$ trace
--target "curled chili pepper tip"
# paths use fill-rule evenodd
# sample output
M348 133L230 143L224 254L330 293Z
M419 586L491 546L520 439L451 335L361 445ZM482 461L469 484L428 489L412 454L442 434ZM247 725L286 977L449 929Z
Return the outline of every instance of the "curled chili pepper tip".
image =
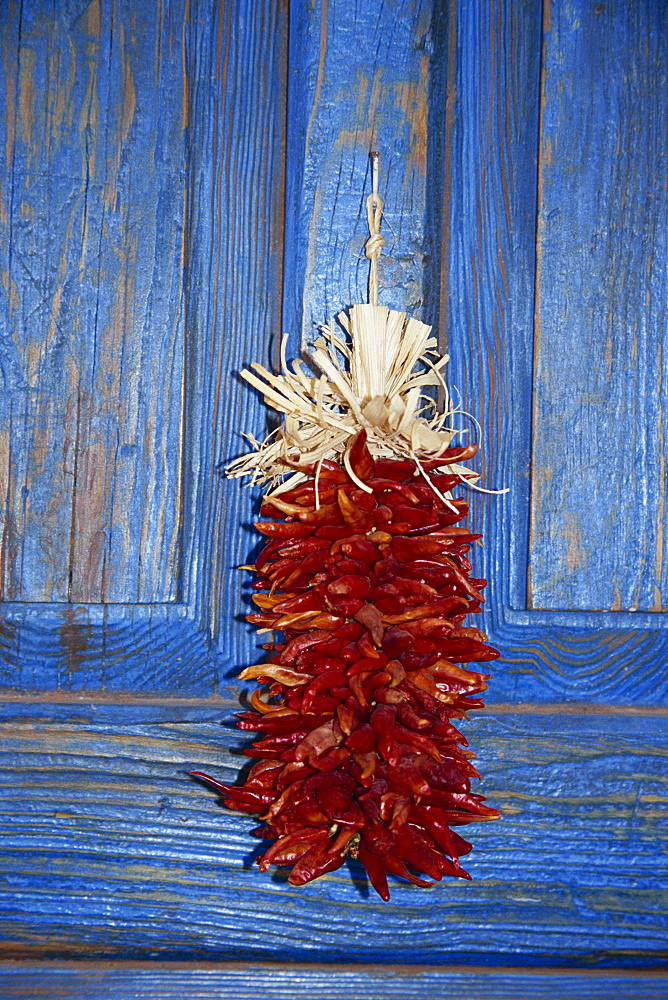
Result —
M262 818L259 835L274 842L257 860L262 872L272 865L290 866L289 884L300 886L340 868L347 856L358 859L379 896L389 901L388 873L425 889L446 875L470 880L458 860L472 849L452 828L495 819L500 815L471 790L471 777L477 776L465 739L451 723L479 706L488 676L463 665L488 662L498 656L481 631L463 624L466 614L479 612L485 581L470 576L469 548L479 538L456 524L467 516L467 504L457 497L444 505L427 482L430 474L438 490L453 488L445 466L471 457L473 449L450 449L443 459L419 469L410 461L385 458L373 461L362 431L351 441L345 470L330 461L320 468L318 506L313 477L263 503L262 515L278 518L255 525L268 538L256 564L255 599L260 611L247 617L263 632L281 630L285 641L267 643L268 661L241 672L262 684L251 699L254 710L240 714L238 726L259 736L247 753L256 760L242 785L229 786L200 771L190 772L222 796L226 807Z

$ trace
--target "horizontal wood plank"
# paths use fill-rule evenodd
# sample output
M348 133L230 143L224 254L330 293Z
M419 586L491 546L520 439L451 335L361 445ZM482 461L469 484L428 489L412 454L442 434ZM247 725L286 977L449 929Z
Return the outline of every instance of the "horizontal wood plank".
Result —
M28 693L46 691L74 692L81 688L123 692L178 692L181 696L210 695L216 690L222 663L212 653L211 637L191 616L183 606L83 606L79 605L14 606L4 619L0 619L0 685ZM239 642L248 641L248 630L240 629Z
M251 864L259 845L250 834L252 819L223 810L212 795L186 775L195 766L232 781L245 759L229 752L240 743L229 716L225 724L118 725L4 724L3 729L0 863L3 883L1 953L6 957L84 957L346 961L353 953L359 961L506 964L511 961L536 964L653 966L668 959L665 850L668 837L668 719L660 717L556 717L505 714L473 720L464 727L485 779L482 789L503 812L503 821L472 829L471 883L449 881L423 891L393 879L391 903L377 901L357 863L301 889L288 886L284 870L262 876Z
M0 686L27 691L73 691L80 687L204 698L215 695L223 678L256 656L255 643L237 617L245 610L245 576L237 570L257 541L247 526L253 519L253 491L225 480L220 467L242 448L242 431L263 432L267 416L253 393L242 387L237 372L253 359L268 362L272 337L280 330L287 12L283 2L213 5L205 0L143 8L132 31L123 18L136 4L120 4L112 21L124 40L138 95L133 129L141 124L144 141L155 140L155 177L139 178L151 187L162 179L167 185L136 229L160 228L156 243L178 267L178 300L167 307L167 318L151 313L141 331L144 361L151 374L152 401L170 423L169 433L149 408L127 410L145 424L142 446L154 431L160 446L149 462L152 481L169 494L156 511L148 478L138 496L121 477L112 491L104 490L104 504L119 512L118 491L144 526L159 533L173 510L178 516L181 560L169 559L169 591L116 588L97 596L104 604L57 600L52 603L4 602L0 624ZM34 48L43 29L43 48L62 46L64 66L70 65L67 18L81 10L87 15L71 30L81 32L82 81L87 81L87 33L99 14L112 77L118 82L117 63L121 50L109 20L113 5L104 0L76 0L58 5L34 0L11 8L2 28L15 51L20 16L39 20L26 36ZM155 270L139 238L137 295L149 311L174 277L166 268ZM170 209L173 177L160 157L172 153L170 126L177 128L182 158L177 174L180 220L176 236L164 231L175 219ZM6 373L11 388L21 369L9 366L15 347L11 324L0 314L0 410ZM170 321L181 323L186 306L188 319L181 349L181 372L176 395L166 392L172 364L169 342ZM145 563L153 558L144 534L134 521L129 529L135 547L126 564L129 572L153 578ZM8 451L0 434L0 516L8 527L0 539L8 546L13 537L7 519ZM142 167L124 147L120 165L126 179ZM127 355L129 393L138 386L137 357ZM104 57L91 49L102 88L108 85ZM53 418L49 441L64 437L63 422ZM45 358L58 375L58 342ZM141 298L142 281L151 279L156 287ZM120 364L121 350L109 349L110 363ZM39 544L29 564L38 573ZM108 135L116 136L112 103ZM58 559L58 571L67 576L69 563ZM45 476L55 475L53 463L45 460ZM101 124L94 137L101 144L105 131ZM65 19L58 38L54 18ZM86 492L93 518L95 496ZM34 99L45 100L40 82ZM0 239L0 271L6 245ZM142 18L151 20L152 31L144 30ZM141 182L132 191L141 200ZM122 578L122 560L113 570ZM137 81L147 85L149 101ZM108 285L118 291L112 274Z
M53 723L124 726L148 723L192 723L207 722L218 723L231 712L238 712L248 705L246 688L251 688L255 682L239 683L230 698L214 695L208 698L186 697L175 695L155 696L139 694L132 696L122 693L79 690L60 693L57 700L48 692L39 695L4 691L0 703L0 723ZM563 719L570 717L586 715L618 719L618 726L623 726L626 719L668 718L668 707L652 707L613 705L592 705L584 703L495 703L476 713L476 717L509 715L554 716Z
M666 973L616 970L584 971L553 969L524 970L507 968L426 967L398 966L318 966L305 964L235 963L201 965L142 963L78 963L0 963L0 982L3 988L3 1000L126 1000L246 1000L328 1000L335 997L344 1000L422 1000L426 995L444 1000L558 1000L609 1000L613 997L632 997L636 1000L658 1000L665 996Z
M108 693L104 696L94 691L75 691L68 693L63 693L58 701L46 695L14 694L4 692L0 704L0 723L19 723L26 724L50 722L65 723L69 725L82 724L109 724L123 726L148 723L218 722L231 712L242 710L239 697L225 698L214 695L209 698L174 696L145 696Z

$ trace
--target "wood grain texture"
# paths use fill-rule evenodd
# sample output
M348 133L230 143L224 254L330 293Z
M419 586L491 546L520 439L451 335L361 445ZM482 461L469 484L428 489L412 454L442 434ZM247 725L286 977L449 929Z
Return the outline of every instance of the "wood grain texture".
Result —
M449 377L482 427L483 484L491 488L509 487L506 497L476 497L470 521L484 534L485 548L478 556L477 571L490 580L485 624L491 643L502 651L502 662L496 663L488 700L551 702L560 700L626 704L665 704L668 693L668 662L665 619L652 612L542 611L531 608L527 591L531 489L535 252L538 199L538 159L540 124L542 5L537 2L522 4L496 0L488 5L450 4L438 46L451 65L443 81L444 158L450 169L443 225L443 318L451 357ZM622 44L613 30L601 36L598 61L603 74L616 65L613 56ZM555 357L570 335L556 316L546 338ZM627 504L638 505L638 523L643 523L645 493L639 489ZM562 460L557 441L549 444L556 468ZM616 559L614 537L600 558ZM614 197L602 189L601 200L614 213ZM586 75L577 74L573 84L587 91ZM565 498L558 508L567 514L571 499ZM546 33L544 45L556 44Z
M368 235L365 200L370 191L369 151L380 150L387 247L380 264L381 303L421 316L424 280L427 132L432 64L431 30L432 0L410 0L401 4L352 4L345 0L316 0L312 3L291 3L291 68L288 99L287 214L284 330L291 335L298 329L303 346L311 343L320 323L331 321L342 308L354 302L366 301L368 266L363 247ZM290 342L293 352L299 349L299 337Z
M169 562L169 590L106 592L98 597L116 603L92 604L95 594L67 604L4 602L0 630L2 684L16 690L110 689L211 697L222 678L256 655L255 644L236 617L245 608L244 576L235 568L246 560L255 540L249 528L253 500L250 491L224 481L220 466L243 447L242 431L263 431L267 419L255 397L241 386L235 373L252 359L269 360L271 336L280 328L287 15L282 3L212 5L208 0L191 0L187 12L179 3L150 5L140 15L128 0L111 24L107 7L100 7L102 49L88 49L88 13L80 25L82 58L92 59L107 104L99 108L98 140L111 142L122 105L117 90L121 32L141 100L136 106L127 143L141 123L144 144L153 141L148 178L131 182L144 160L123 146L120 170L136 197L127 210L136 214L129 232L143 249L133 264L126 252L108 251L137 289L150 278L139 342L144 355L128 360L128 392L139 387L145 364L151 403L162 424L146 405L135 411L142 444L153 439L159 448L132 488L118 480L133 514L132 549L126 564L136 574L152 556L146 531L157 539L172 510L179 522L181 563ZM68 34L61 29L74 6L58 5L40 21L38 0L7 8L6 26L17 34L21 16L34 19L32 46L44 33L43 51L68 51ZM167 319L186 333L177 395L163 392L172 364ZM118 268L106 278L103 265L100 295L116 293ZM88 342L83 335L70 346L88 348L92 366L101 340ZM168 231L177 189L179 229L174 241ZM50 101L46 77L35 80L40 101ZM147 250L161 253L178 271L177 278ZM79 170L82 146L72 139L71 156ZM167 493L155 509L151 482ZM113 490L104 486L103 506L115 504ZM159 300L166 313L162 321L150 311ZM92 518L94 505L88 492L81 501ZM125 315L119 330L131 337L132 325ZM55 420L47 433L62 438L62 428ZM54 163L48 160L43 183L49 185ZM120 353L110 348L105 356L116 364ZM123 399L110 402L123 418ZM91 280L84 287L94 297L98 285ZM88 63L84 61L81 79L88 80ZM87 9L96 25L96 4ZM222 608L226 629L218 631Z
M666 973L613 970L605 971L487 969L459 967L441 968L405 966L317 966L304 964L236 963L189 965L181 963L77 963L0 963L0 981L4 990L4 1000L112 1000L250 1000L331 1000L417 1000L427 995L443 1000L512 1000L609 1000L613 997L633 997L637 1000L658 1000L665 996Z
M177 597L181 493L184 348L183 268L186 158L185 0L146 5L105 0L69 0L63 4L34 0L16 6L3 3L1 40L4 105L0 127L1 170L4 175L3 205L0 211L0 242L3 246L0 359L4 384L0 399L2 538L0 549L0 599L33 602L145 602L173 600Z
M48 609L38 606L14 606L0 625L0 676L4 688L30 692L87 690L151 692L178 692L185 696L211 695L216 689L221 671L221 661L212 646L210 635L193 621L188 607L172 605L127 608L121 606L55 605Z
M190 723L209 722L218 723L230 712L239 711L248 706L247 692L236 690L233 697L227 698L216 695L206 698L139 692L132 695L123 690L116 692L79 689L63 691L55 692L4 692L0 707L0 723L37 723L64 722L69 725L82 724L122 725L156 723ZM658 707L593 704L580 702L558 703L535 703L518 701L510 703L495 702L490 710L495 716L516 714L566 717L587 714L619 720L617 725L622 726L624 718L651 719L668 717L668 707Z
M217 723L231 711L240 711L239 697L228 699L213 695L208 698L147 694L140 691L130 696L126 691L114 692L87 691L81 690L50 692L35 694L4 692L0 707L0 723L13 723L32 724L36 722L65 722L69 725L83 724L124 725L130 724L204 722Z
M187 17L159 57L184 61L175 77L185 89L184 190L182 478L178 587L159 603L4 603L0 629L1 682L8 689L1 761L7 779L0 802L0 953L30 962L42 957L283 961L282 971L255 973L262 995L293 995L296 984L315 995L356 995L363 972L336 970L339 962L374 962L398 971L387 985L370 971L364 984L369 995L453 995L606 996L627 985L642 997L638 968L665 966L668 955L666 868L667 717L658 713L557 714L555 701L598 702L608 706L666 704L668 677L665 637L653 612L535 611L527 603L535 254L542 11L540 0L363 5L341 0L212 3L190 0ZM237 565L252 559L254 496L240 484L223 481L221 466L244 448L241 432L264 433L267 413L234 374L250 361L276 359L279 332L290 333L294 353L319 322L365 293L363 190L371 141L382 151L388 244L381 300L443 323L453 358L451 380L481 421L486 449L485 484L512 486L510 497L481 503L471 521L485 532L486 555L476 568L493 580L486 626L505 655L490 692L506 709L465 724L492 802L504 810L504 821L473 830L472 884L441 884L425 892L395 881L389 906L373 899L357 865L298 890L253 869L252 821L223 811L210 794L186 776L196 766L233 781L243 763L231 717L239 667L257 659L256 641L240 621L249 595ZM30 99L29 72L7 80L7 132L18 150L23 113L44 98L44 82ZM181 993L248 996L242 975L204 979L201 969L176 982ZM170 988L149 966L110 981L117 996ZM634 974L513 973L491 968L510 963L586 968L624 966ZM406 962L439 966L455 962L490 966L454 980L441 968L399 972ZM8 52L20 52L18 8L7 4ZM3 377L16 378L12 338L2 327ZM141 16L163 18L160 38L179 3L150 6ZM62 985L84 997L99 986L84 977ZM316 958L332 965L311 975L289 964ZM0 468L9 469L10 445L0 439ZM441 248L446 262L440 289L434 262ZM528 713L526 702L543 703L544 714ZM507 711L511 701L524 701L523 712ZM24 0L26 17L40 2Z
M668 610L668 533L666 529L666 441L668 426L668 289L665 263L668 256L668 136L664 127L668 93L668 7L649 0L625 6L582 2L550 4L544 39L540 167L532 471L529 603L537 608L655 611Z
M485 780L483 790L504 813L504 820L472 830L471 883L442 883L425 892L394 880L390 905L375 900L357 863L300 890L289 887L283 871L269 877L253 869L252 819L223 811L209 792L186 776L189 769L203 766L223 780L234 779L242 760L229 752L240 743L235 729L206 724L135 726L4 725L0 858L3 890L1 950L5 957L87 957L343 961L395 963L509 963L585 966L617 965L651 967L668 959L665 856L667 829L668 719L530 716L483 717L466 725Z

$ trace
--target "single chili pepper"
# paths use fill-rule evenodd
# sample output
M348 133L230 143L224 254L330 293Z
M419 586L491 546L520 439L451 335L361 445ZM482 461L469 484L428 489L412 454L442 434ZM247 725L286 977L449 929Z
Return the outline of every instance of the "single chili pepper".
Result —
M290 521L281 522L277 521L274 522L255 522L254 526L260 533L275 539L291 539L310 535L313 529L310 525L297 523Z

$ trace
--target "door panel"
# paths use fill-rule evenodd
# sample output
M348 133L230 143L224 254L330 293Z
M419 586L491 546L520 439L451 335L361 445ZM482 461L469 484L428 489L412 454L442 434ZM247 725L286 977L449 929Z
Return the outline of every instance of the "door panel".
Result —
M666 333L668 326L668 213L666 108L668 104L668 8L653 2L595 5L584 2L550 5L543 56L536 289L535 358L528 606L545 609L661 612L668 604L665 461L668 400Z
M240 484L226 485L220 466L243 447L242 431L261 433L266 418L257 400L243 389L235 373L254 357L268 363L281 316L285 13L274 3L220 8L208 2L55 4L34 0L18 5L2 3L6 102L3 150L7 172L3 218L6 280L2 303L3 517L5 601L0 629L0 676L11 692L50 692L55 700L74 691L147 692L188 697L217 695L221 673L256 655L248 630L229 623L245 606L238 564L247 561L252 497ZM225 633L219 631L220 608L225 607Z
M1 598L13 602L135 603L170 602L177 597L182 449L184 346L183 252L185 231L187 92L183 1L163 6L81 0L64 4L30 3L3 23L3 82L8 101L0 143L4 189L0 238L4 250L3 451L2 490L5 512L0 561Z
M487 629L504 660L495 670L489 700L543 702L569 700L623 704L664 704L668 690L665 618L658 612L622 610L583 610L584 605L601 606L601 600L567 603L556 597L541 602L559 610L538 609L528 589L528 579L561 580L561 590L577 588L574 579L587 579L593 593L612 579L624 560L620 550L629 545L627 580L642 577L642 549L621 540L622 526L645 522L658 541L649 562L654 575L659 551L659 483L665 476L657 433L650 443L650 414L660 412L656 378L638 365L636 457L607 477L600 510L618 506L619 520L603 534L607 514L601 513L596 560L578 577L568 573L564 546L541 534L535 517L532 537L529 510L548 510L563 524L597 487L565 485L566 472L576 465L576 443L543 429L543 419L555 428L563 417L564 397L553 399L539 377L548 356L563 362L561 343L578 339L578 323L542 298L544 280L572 297L571 311L582 307L577 293L582 250L566 221L560 222L560 257L550 257L538 272L536 236L549 231L549 222L537 228L557 196L567 218L594 197L588 184L581 184L588 131L582 142L559 109L590 102L589 129L613 135L622 128L620 107L613 102L597 113L574 38L580 39L585 28L569 20L574 5L555 3L542 10L539 4L497 3L484 12L453 4L451 51L460 53L451 69L452 108L444 123L451 170L451 193L443 229L448 293L445 322L452 361L450 377L482 427L483 481L488 488L510 488L504 496L480 496L472 517L485 535L484 575L490 579ZM604 19L596 37L597 65L611 71L621 61L629 67L645 65L643 24L654 23L654 45L664 18L657 5L640 5L643 15L622 14L616 5L606 5L618 32ZM664 304L656 293L648 304L643 291L640 302L651 322L639 329L639 337L654 338L638 348L642 356L655 353L662 330ZM613 437L593 434L588 444L582 439L577 461L606 467ZM647 104L644 115L663 121L662 76L652 88L647 69L637 69ZM597 204L612 217L620 204L619 192L601 185ZM552 163L549 158L557 125L570 143ZM605 255L614 249L614 241L598 258L599 277L591 278L591 290L605 282ZM571 413L595 412L582 394L570 400ZM645 445L646 485L629 489L643 466L636 459ZM560 97L559 73L567 74L578 94ZM655 199L650 214L655 212L658 261L664 236L656 222L663 210ZM643 246L640 255L654 252L636 230L626 245ZM545 480L550 475L563 485L548 496ZM604 347L600 347L601 385L607 377ZM614 314L615 330L624 325L624 306ZM599 17L594 4L587 6L588 24ZM615 385L627 381L620 362ZM537 179L543 175L553 186L538 188ZM642 141L628 155L642 157ZM623 174L621 163L626 150L620 150L616 170ZM651 281L660 281L661 267L657 264ZM535 324L537 301L540 309L539 337ZM582 328L582 344L587 345L587 326ZM641 266L640 285L649 281ZM538 465L550 474L536 476ZM640 40L630 41L637 27Z

